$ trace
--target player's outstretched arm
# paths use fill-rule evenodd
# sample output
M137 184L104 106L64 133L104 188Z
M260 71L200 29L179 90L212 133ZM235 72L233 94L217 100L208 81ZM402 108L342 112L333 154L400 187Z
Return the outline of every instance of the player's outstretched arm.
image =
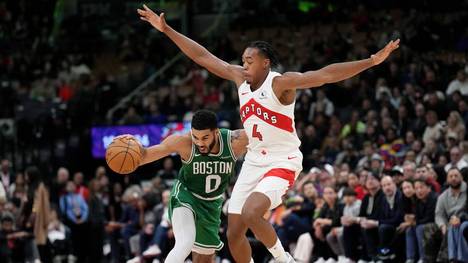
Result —
M383 62L390 54L393 51L399 47L400 40L399 39L395 41L390 41L385 47L369 58L361 60L341 63L332 64L315 71L309 71L304 73L292 72L286 72L281 76L274 79L273 87L281 91L295 89L304 89L321 86L325 84L338 82L352 77L369 68L377 65Z
M117 138L121 137L134 140L139 143L140 148L141 148L140 152L142 152L142 158L140 162L140 166L148 163L156 161L165 157L173 153L181 154L185 150L190 153L191 149L191 143L190 138L186 135L177 135L173 134L164 139L160 144L151 146L146 148L142 146L140 142L135 138L131 135L125 134L117 137Z
M233 130L231 134L231 143L234 153L236 156L238 158L246 153L247 150L248 140L247 134L246 134L244 129L239 129L237 130Z
M191 141L189 137L185 135L174 135L169 136L160 143L161 144L151 146L143 149L142 151L143 153L142 159L140 165L142 165L159 160L173 153L176 153L182 156L182 152L185 150L189 152L191 151Z
M158 15L145 5L143 5L143 9L137 9L141 19L149 23L158 30L166 35L180 48L182 52L199 65L205 68L212 73L224 79L234 81L239 86L243 82L242 67L237 65L232 65L216 57L205 48L196 42L173 29L165 22L164 12Z

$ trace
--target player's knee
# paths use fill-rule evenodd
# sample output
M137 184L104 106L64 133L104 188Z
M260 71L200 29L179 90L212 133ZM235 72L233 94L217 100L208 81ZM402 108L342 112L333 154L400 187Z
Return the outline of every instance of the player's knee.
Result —
M241 216L242 220L246 225L250 226L258 222L268 210L270 205L270 200L265 194L261 193L252 193L247 200L242 210Z
M241 217L243 221L246 225L250 226L256 223L262 217L262 213L258 213L260 212L258 210L250 209L243 209L241 216Z
M195 240L188 239L180 240L178 242L177 238L176 241L174 245L174 248L178 251L185 253L190 254L191 251Z
M227 235L229 246L235 246L239 243L241 238L242 238L242 235L246 235L245 234L233 228L229 228L229 226L227 230Z
M195 263L212 263L213 261L213 254L209 255L205 255L196 253L192 253L193 261Z

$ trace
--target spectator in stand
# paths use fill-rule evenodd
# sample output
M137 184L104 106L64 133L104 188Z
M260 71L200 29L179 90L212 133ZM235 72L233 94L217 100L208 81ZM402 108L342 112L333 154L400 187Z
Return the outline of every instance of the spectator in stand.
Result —
M403 181L401 189L403 194L403 205L404 223L403 221L396 230L400 233L407 230L408 229L413 225L416 211L416 198L415 191L413 183L413 181L408 179L408 180Z
M327 242L332 250L338 257L338 262L341 262L346 259L346 252L344 244L343 235L343 227L351 225L353 222L353 218L356 218L359 214L360 209L361 201L356 198L356 193L353 189L348 187L343 192L343 203L345 204L342 215L340 219L341 227L334 228L331 233L327 235Z
M438 121L438 116L436 112L434 111L428 111L426 114L426 121L427 125L424 131L423 137L423 141L426 145L430 140L438 141L442 136L443 128L439 122Z
M468 96L468 79L466 78L466 74L463 70L459 70L456 75L456 78L450 82L447 88L446 93L448 95L450 95L455 92L458 91L464 96Z
M414 182L416 196L417 198L414 217L410 219L411 223L410 227L406 229L406 255L407 263L418 262L418 263L425 262L432 262L430 256L424 246L423 241L424 229L430 224L434 224L435 211L437 200L437 194L431 190L431 185L428 184L426 180L418 179Z
M397 186L400 190L404 179L403 172L403 168L399 166L394 166L390 172L389 173L392 178L394 182Z
M451 168L447 174L447 184L449 187L438 197L435 214L435 221L441 232L444 238L439 254L438 259L445 261L449 259L457 259L457 247L454 245L458 244L457 239L459 235L458 233L459 215L464 209L467 198L467 186L465 182L464 183L460 171L456 168ZM445 248L448 247L448 253Z
M423 180L427 182L436 193L440 193L441 191L441 186L433 176L434 174L436 174L429 171L433 169L428 165L419 165L416 171L415 177L412 179L417 180Z
M85 201L89 199L89 192L88 188L84 185L84 174L81 172L77 172L74 174L73 181L75 184L76 189L76 193L81 195Z
M428 156L431 163L437 163L439 159L440 156L442 155L439 147L436 141L432 139L425 143L424 151L423 149L424 154Z
M314 212L316 208L315 203L318 197L318 194L314 184L313 181L306 181L302 186L302 196L304 200L299 211L296 212L299 216L303 218L307 218L308 222L310 222L309 226L310 225L311 225L313 218Z
M358 168L362 168L369 169L372 157L375 152L374 147L370 141L366 141L363 145L363 155L364 155L358 162L357 166Z
M366 171L365 185L368 192L362 201L359 214L359 217L348 218L346 224L344 224L343 233L344 248L346 257L356 261L360 258L359 247L367 243L364 237L365 228L361 228L361 223L364 225L366 221L376 219L378 215L378 210L377 206L381 203L384 196L380 188L379 177L375 174ZM375 257L378 252L373 250L373 248L367 246L368 251L372 250L375 252L363 254L361 259L367 259L367 254L371 257ZM363 240L356 237L361 237L361 230L363 233Z
M7 190L8 191L11 184L13 184L15 180L15 177L11 170L10 163L11 162L7 159L2 159L0 163L0 178L3 188L4 193L5 195ZM0 190L1 192L1 188Z
M325 92L321 89L317 89L316 96L316 101L312 102L309 113L308 118L309 122L313 120L317 113L323 113L325 116L330 117L333 115L334 111L334 106L332 102L327 98Z
M10 187L8 191L8 196L10 200L21 199L21 197L20 196L27 192L27 186L25 181L24 174L22 173L17 173L15 178L15 182L11 184L10 183Z
M19 262L31 262L36 263L41 262L39 256L36 245L33 238L32 234L24 231L19 231L15 229L15 219L13 215L8 212L4 212L0 219L1 226L0 235L0 251L1 261L6 263Z
M444 169L447 173L450 169L454 168L458 168L456 169L461 170L468 166L468 162L467 161L463 159L463 156L461 150L458 146L456 146L450 149L450 163L446 164L444 168Z
M286 210L281 213L279 217L278 223L275 227L278 237L285 248L289 248L291 244L296 242L301 234L305 233L310 231L312 222L311 218L313 214L313 208L315 208L315 204L305 203L305 199L301 195L296 195L285 200L285 204ZM305 187L310 188L311 184L304 184ZM310 191L315 191L314 187L313 190L307 190Z
M66 187L67 193L60 198L60 210L65 224L70 228L73 247L74 249L74 254L77 258L78 262L84 262L87 260L86 241L88 236L87 225L85 224L88 220L89 210L87 203L81 195L76 193L76 187L74 181L68 181Z
M381 199L381 203L377 204L377 217L374 219L366 219L360 224L365 230L364 235L368 249L370 255L381 260L395 259L395 251L394 242L396 239L396 230L397 228L403 220L403 207L402 202L403 198L401 193L398 189L390 176L384 176L381 180L381 186L385 197Z
M50 213L50 221L48 224L48 241L50 246L52 257L53 262L62 262L65 258L68 262L72 262L77 259L72 255L73 247L70 229L64 224L60 220L57 210L53 208Z
M408 161L403 164L403 176L404 180L409 180L407 179L413 180L416 174L416 164L413 162L408 162Z
M340 138L345 138L349 136L357 136L364 133L366 128L366 126L363 122L358 119L360 119L358 111L353 111L351 114L351 118L349 122L345 125L341 131L340 136Z
M134 106L130 106L127 111L125 115L123 117L119 122L120 125L137 125L142 124L144 123L144 119L138 114L137 110Z
M367 193L363 186L360 184L358 176L354 173L349 173L347 183L349 188L353 189L354 193L355 192L357 200L362 200L366 194Z
M169 218L169 214L168 210L169 208L170 190L165 190L162 194L162 202L155 207L155 229L153 238L148 247L142 254L145 257L153 257L160 254L167 255L170 250L169 243L171 238L173 239L172 227Z
M89 198L88 202L89 212L89 218L88 222L89 226L89 233L91 233L93 238L87 241L89 258L94 262L98 263L102 262L103 255L102 250L104 243L104 226L106 222L104 205L100 197L101 185L98 179L92 179L89 184Z
M466 132L466 128L462 118L460 114L456 111L451 111L447 120L447 125L445 128L445 135L446 139L450 139L452 138L457 142L463 141L465 137Z
M417 103L415 107L415 115L416 113L415 119L413 119L411 128L415 133L416 137L420 137L423 135L426 125L426 117L425 119L426 111L424 105L421 103Z
M316 246L322 245L326 246L326 243L321 243L327 241L327 239L334 239L337 235L336 228L341 225L340 221L340 217L342 214L343 206L339 203L337 199L337 195L335 191L332 187L328 186L324 188L323 194L323 198L325 203L321 210L319 215L313 223L313 227L314 235L318 242ZM317 256L326 258L330 257L330 254L323 250L316 249L315 251ZM327 236L332 235L329 237Z
M122 216L119 221L120 230L120 234L124 241L125 257L127 259L133 258L132 255L130 245L130 238L138 233L141 227L141 223L140 218L143 214L141 213L143 209L140 203L142 197L142 193L141 189L137 186L133 186L128 188L124 194L124 200L127 202L123 209Z
M59 201L61 197L65 194L66 194L66 185L69 179L69 172L67 168L61 167L57 170L56 178L52 181L51 192L51 199L52 203L57 204L59 204Z
M468 200L467 198L466 204L464 210L460 215L460 220L461 226L460 224L460 229L459 234L460 232L460 238L458 242L459 246L458 252L459 251L463 251L463 247L466 249L468 246ZM465 259L467 258L465 253Z
M166 157L163 161L163 169L157 172L156 176L161 178L166 184L172 185L172 183L177 177L177 172L174 168L174 163L171 157Z

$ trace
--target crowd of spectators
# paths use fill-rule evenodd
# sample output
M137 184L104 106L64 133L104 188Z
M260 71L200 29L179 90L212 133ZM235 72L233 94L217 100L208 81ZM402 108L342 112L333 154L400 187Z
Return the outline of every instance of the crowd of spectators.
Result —
M280 207L268 215L285 247L301 262L365 261L428 262L466 261L468 223L467 186L468 146L466 128L468 124L468 30L468 5L462 1L440 4L433 1L393 1L344 1L340 4L322 5L305 13L281 2L270 12L271 22L256 24L254 14L266 11L257 1L242 1L238 19L233 21L230 31L219 38L202 40L213 53L228 61L239 64L239 57L248 41L262 39L271 42L280 54L280 70L311 70L334 62L366 58L390 39L401 38L401 47L387 62L352 79L320 88L298 92L296 104L296 126L304 156L304 170ZM162 260L171 247L173 236L167 214L168 190L180 164L176 156L141 168L136 173L126 177L108 174L102 160L93 160L89 146L89 130L92 125L160 123L189 120L195 109L206 108L216 111L222 127L239 128L237 92L231 83L217 79L185 59L159 78L108 122L105 114L128 89L119 90L118 75L97 72L96 47L67 46L82 33L94 36L86 24L76 27L83 21L76 17L66 21L56 41L51 41L53 5L43 5L42 1L8 1L0 3L0 119L11 118L15 121L16 139L0 134L1 167L0 172L0 258L16 262L121 262L134 259ZM176 50L166 38L149 34L143 25L125 26L120 30L121 39L114 55L129 65L139 61L143 77L162 66L164 58ZM269 253L251 237L255 262L267 262ZM218 254L219 260L230 260L229 250L225 248ZM225 241L225 219L220 232ZM140 33L152 36L146 41Z

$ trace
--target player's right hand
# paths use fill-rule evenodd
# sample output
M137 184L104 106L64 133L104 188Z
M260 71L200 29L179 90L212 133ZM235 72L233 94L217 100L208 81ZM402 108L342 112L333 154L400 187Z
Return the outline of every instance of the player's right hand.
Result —
M165 20L164 13L161 13L159 16L155 13L148 7L144 4L143 6L144 10L142 9L136 9L140 16L140 19L146 21L161 32L165 31L167 25Z
M113 139L115 140L120 139L132 140L136 142L139 146L142 157L143 159L146 155L146 148L142 145L140 141L132 135L130 134L124 134L117 136Z

